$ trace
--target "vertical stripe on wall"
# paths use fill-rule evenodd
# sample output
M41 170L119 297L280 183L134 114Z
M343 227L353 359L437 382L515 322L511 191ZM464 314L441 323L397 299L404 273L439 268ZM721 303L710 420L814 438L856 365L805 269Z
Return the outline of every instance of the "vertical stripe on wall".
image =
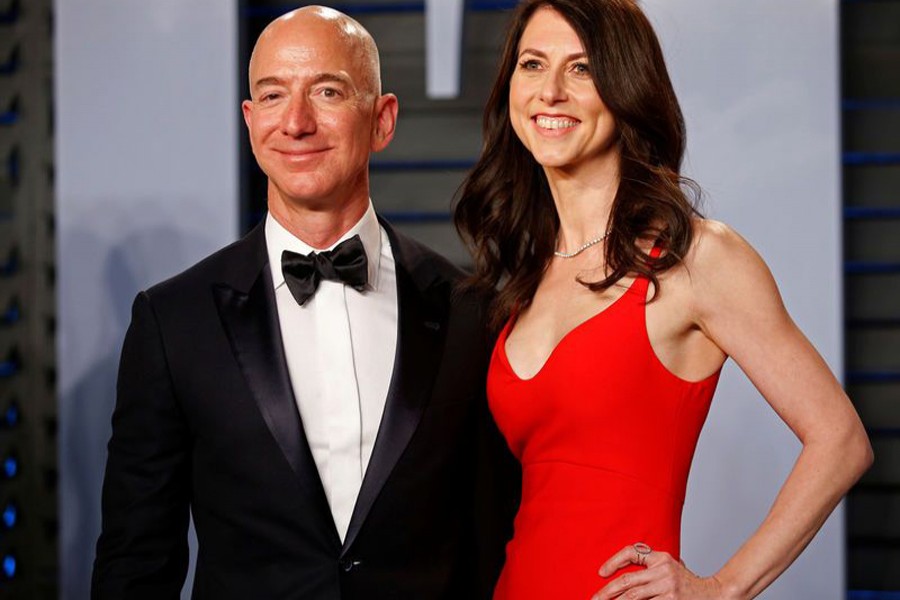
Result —
M100 490L119 353L135 293L181 270L235 238L238 230L238 182L237 11L236 0L167 0L139 1L66 0L55 3L55 81L58 215L59 330L61 587L63 599L86 599L94 546L99 529Z
M838 11L836 1L722 0L645 0L644 5L659 32L687 122L689 147L685 173L697 180L706 192L705 213L734 227L758 250L772 270L791 315L838 375L842 374L842 338L839 142ZM686 563L701 574L713 574L762 521L799 452L801 446L732 361L728 362L698 447L687 495L683 528L683 552ZM818 599L835 600L844 597L844 537L841 507L790 570L763 595L770 600Z

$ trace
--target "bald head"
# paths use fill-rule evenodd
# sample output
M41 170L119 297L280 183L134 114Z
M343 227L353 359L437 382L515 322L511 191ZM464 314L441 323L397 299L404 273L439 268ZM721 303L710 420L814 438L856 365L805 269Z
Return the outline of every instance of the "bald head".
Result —
M255 77L255 66L261 54L274 52L298 39L309 39L311 34L321 34L331 39L357 66L362 76L367 95L379 96L381 92L380 59L375 41L369 33L360 23L339 11L323 6L307 6L289 12L271 22L260 35L252 52L249 67L251 94ZM295 58L301 61L310 57L298 54ZM316 51L308 48L307 53Z

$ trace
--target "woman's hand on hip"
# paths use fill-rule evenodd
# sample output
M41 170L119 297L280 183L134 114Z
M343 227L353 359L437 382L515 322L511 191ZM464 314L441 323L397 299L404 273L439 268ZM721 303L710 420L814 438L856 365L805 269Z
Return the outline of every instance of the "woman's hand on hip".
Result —
M714 577L703 578L696 575L666 552L653 551L644 544L639 543L625 547L604 563L599 572L601 576L608 577L623 568L632 565L645 566L644 570L628 572L614 579L593 596L591 600L643 600L647 599L664 600L719 600L729 598L722 584Z

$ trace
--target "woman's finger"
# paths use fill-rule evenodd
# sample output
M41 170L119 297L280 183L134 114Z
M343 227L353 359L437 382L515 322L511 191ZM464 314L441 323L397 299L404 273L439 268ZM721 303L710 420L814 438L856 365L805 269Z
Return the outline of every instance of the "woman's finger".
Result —
M649 584L653 583L654 576L646 570L626 573L616 578L605 586L592 597L592 600L610 600L618 598L642 598L645 596L634 595L638 589L646 588Z
M604 577L609 577L620 569L631 564L646 566L654 553L651 548L645 543L639 542L638 543L626 546L616 553L600 567L599 574Z

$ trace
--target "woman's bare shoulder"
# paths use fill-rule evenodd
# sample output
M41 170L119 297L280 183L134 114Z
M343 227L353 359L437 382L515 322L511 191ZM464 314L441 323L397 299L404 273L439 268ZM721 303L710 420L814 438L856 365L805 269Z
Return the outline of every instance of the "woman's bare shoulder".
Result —
M760 256L747 240L729 225L712 219L696 218L693 223L694 233L690 249L684 260L685 267L695 276L716 277L720 275L733 276L735 268L741 271L762 269L768 273L768 269Z
M780 295L773 277L767 265L751 244L729 225L710 219L699 218L694 220L694 237L689 251L684 261L684 268L688 275L695 300L701 305L711 303L757 303L774 307L781 304Z

